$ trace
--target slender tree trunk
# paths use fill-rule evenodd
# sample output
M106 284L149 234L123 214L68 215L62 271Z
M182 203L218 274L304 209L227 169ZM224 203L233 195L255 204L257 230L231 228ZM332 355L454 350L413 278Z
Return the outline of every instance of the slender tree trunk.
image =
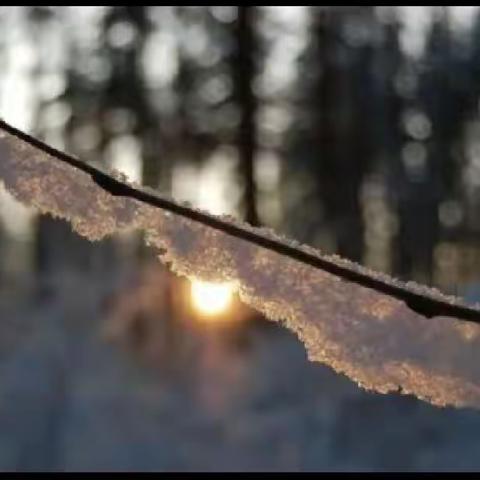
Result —
M237 30L237 58L234 66L235 70L234 75L237 90L238 100L242 112L238 137L238 147L240 159L240 170L245 186L243 201L246 221L253 225L259 224L256 200L257 195L254 174L254 158L256 147L256 130L255 126L256 100L252 87L252 82L255 72L253 54L254 47L253 34L253 24L255 13L254 7L241 5L238 9Z

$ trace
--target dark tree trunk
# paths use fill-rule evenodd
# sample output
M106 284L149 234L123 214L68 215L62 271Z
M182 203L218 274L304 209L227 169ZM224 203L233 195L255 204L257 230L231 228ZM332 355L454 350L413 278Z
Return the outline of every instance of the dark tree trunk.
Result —
M253 53L254 49L253 26L255 12L254 7L241 5L238 9L237 30L237 56L234 66L234 80L236 84L238 102L241 109L241 118L238 136L238 148L240 160L240 171L244 184L244 191L243 204L246 221L253 225L258 225L259 223L256 201L256 188L254 174L254 158L256 147L256 130L255 125L256 99L252 87L252 81L255 73Z

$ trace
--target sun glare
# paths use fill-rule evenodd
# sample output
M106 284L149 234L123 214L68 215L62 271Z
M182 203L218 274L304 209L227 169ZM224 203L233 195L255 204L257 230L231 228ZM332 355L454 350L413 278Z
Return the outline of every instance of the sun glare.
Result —
M202 314L210 316L218 315L225 312L229 307L232 300L233 292L232 285L227 283L217 283L205 282L197 280L193 280L191 284L191 290L192 300L195 307Z

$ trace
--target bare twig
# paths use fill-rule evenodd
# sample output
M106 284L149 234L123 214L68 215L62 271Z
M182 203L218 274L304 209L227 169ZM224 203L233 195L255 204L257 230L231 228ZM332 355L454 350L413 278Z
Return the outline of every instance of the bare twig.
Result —
M189 219L270 250L330 273L343 279L377 291L403 301L414 311L425 317L448 316L477 323L480 323L480 310L464 304L459 299L451 300L424 287L416 288L385 276L370 272L349 262L337 260L312 252L307 248L295 245L290 241L264 234L261 230L238 222L232 222L186 206L161 196L154 191L130 185L114 177L108 173L71 155L54 148L0 120L0 128L23 141L57 159L91 176L95 183L112 195L132 198L150 205Z

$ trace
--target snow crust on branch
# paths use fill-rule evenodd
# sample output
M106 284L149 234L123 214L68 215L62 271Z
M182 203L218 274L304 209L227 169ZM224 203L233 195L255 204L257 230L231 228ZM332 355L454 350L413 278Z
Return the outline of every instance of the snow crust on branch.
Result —
M227 281L233 283L241 299L271 320L280 322L295 333L305 346L310 360L324 363L353 380L363 388L381 393L396 392L411 394L438 406L480 407L480 324L444 316L427 317L411 308L401 299L365 286L193 220L127 196L111 194L88 173L65 162L0 127L0 178L6 188L15 198L39 211L68 221L77 233L93 241L124 230L138 229L144 231L146 243L159 251L159 259L179 275L213 281ZM292 242L298 248L335 263L446 304L462 306L459 300L423 286L413 284L407 285L337 257L327 257L310 247L300 246ZM223 220L264 236L287 242L271 232L257 229L224 217ZM118 181L126 183L120 173L109 172Z

